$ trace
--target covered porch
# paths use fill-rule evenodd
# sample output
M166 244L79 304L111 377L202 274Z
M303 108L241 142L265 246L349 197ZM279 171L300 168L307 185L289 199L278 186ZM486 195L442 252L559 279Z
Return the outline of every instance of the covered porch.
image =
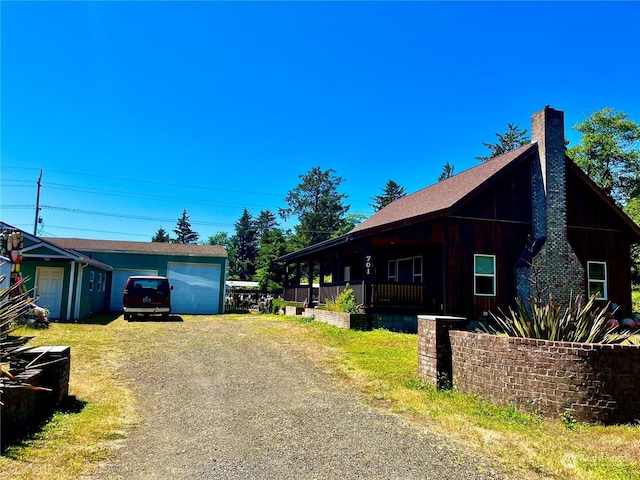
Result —
M309 306L323 305L335 298L349 286L355 293L356 301L363 313L375 315L388 314L416 315L420 313L442 313L444 309L444 249L442 243L400 239L396 237L377 237L347 242L340 238L284 256L280 260L286 263L286 276L284 284L285 301L306 302Z

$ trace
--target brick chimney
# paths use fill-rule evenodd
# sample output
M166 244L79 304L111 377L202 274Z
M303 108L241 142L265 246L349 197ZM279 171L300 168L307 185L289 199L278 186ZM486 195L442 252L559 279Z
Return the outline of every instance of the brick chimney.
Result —
M528 268L518 270L518 294L521 298L538 297L545 301L550 295L558 302L566 306L570 297L579 294L584 296L585 290L584 269L568 241L567 232L566 181L564 123L564 112L547 107L532 116L532 143L538 143L538 161L534 161L532 174L533 226L531 252Z

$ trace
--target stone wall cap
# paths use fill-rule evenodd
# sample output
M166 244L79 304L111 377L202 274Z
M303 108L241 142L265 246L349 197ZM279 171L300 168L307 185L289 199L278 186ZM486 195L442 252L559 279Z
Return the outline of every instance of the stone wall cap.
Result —
M467 321L467 317L449 316L445 315L429 314L419 314L417 319L422 319L438 321Z

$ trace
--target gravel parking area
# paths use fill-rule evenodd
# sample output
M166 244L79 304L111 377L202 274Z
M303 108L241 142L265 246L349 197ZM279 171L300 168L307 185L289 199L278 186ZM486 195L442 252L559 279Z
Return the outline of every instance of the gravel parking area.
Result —
M121 375L132 382L143 420L140 426L129 433L126 439L119 442L112 459L98 468L90 479L457 479L489 479L502 478L497 472L444 437L392 414L382 412L363 403L357 395L337 385L309 360L279 344L256 335L252 323L260 320L233 321L220 317L212 321L195 323L167 322L162 334L148 340L147 347L130 353L130 358L121 370Z

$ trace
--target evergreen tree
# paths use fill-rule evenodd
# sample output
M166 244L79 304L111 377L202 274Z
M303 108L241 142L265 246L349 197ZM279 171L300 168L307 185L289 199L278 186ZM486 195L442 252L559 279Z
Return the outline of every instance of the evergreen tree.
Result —
M449 178L454 175L454 165L451 164L447 161L445 165L444 164L443 169L437 181L441 181L446 179Z
M232 238L234 259L233 264L233 269L230 275L235 279L245 281L253 281L256 270L256 260L258 247L257 238L257 232L253 218L246 208L245 208L241 217L235 224L235 234Z
M640 195L640 151L638 147L640 140L640 125L629 119L627 114L623 112L617 112L609 107L595 112L573 128L581 134L580 144L568 149L567 153L600 188L620 205L624 205L631 200Z
M359 213L350 213L345 216L344 225L332 235L332 238L336 238L347 233L361 223L366 219L366 215Z
M165 231L163 227L161 226L152 238L150 242L158 242L169 243L171 240L169 236L169 233Z
M490 152L490 156L484 156L476 157L477 160L484 162L520 147L530 141L530 137L527 134L527 129L519 130L519 125L510 123L508 123L507 128L504 134L495 133L498 139L498 143L492 144L483 142L483 145L488 148Z
M392 180L389 180L385 186L382 194L373 197L374 203L370 204L376 212L380 210L389 204L398 199L405 196L406 192L405 188L401 186Z
M282 229L278 228L273 228L263 233L261 237L260 246L256 262L257 270L257 280L260 286L260 290L275 294L282 292L286 266L282 264L276 263L273 260L291 251L291 245L288 241Z
M178 219L176 227L174 231L177 237L173 243L188 244L196 244L199 238L199 234L191 229L191 225L188 214L186 209L184 209L181 218Z
M292 190L288 192L285 202L289 208L280 209L279 214L285 220L292 215L297 216L300 223L295 228L295 241L298 246L304 247L321 242L330 238L344 227L345 217L350 207L342 203L348 195L339 193L338 188L344 179L335 175L335 170L331 169L324 171L319 167L314 167L306 174L300 176L302 182Z
M228 253L232 245L232 240L228 232L217 232L215 235L209 236L206 242L207 245L211 245L222 246Z
M255 221L255 226L257 234L258 244L266 233L278 226L277 218L275 214L269 210L261 211L259 215Z

